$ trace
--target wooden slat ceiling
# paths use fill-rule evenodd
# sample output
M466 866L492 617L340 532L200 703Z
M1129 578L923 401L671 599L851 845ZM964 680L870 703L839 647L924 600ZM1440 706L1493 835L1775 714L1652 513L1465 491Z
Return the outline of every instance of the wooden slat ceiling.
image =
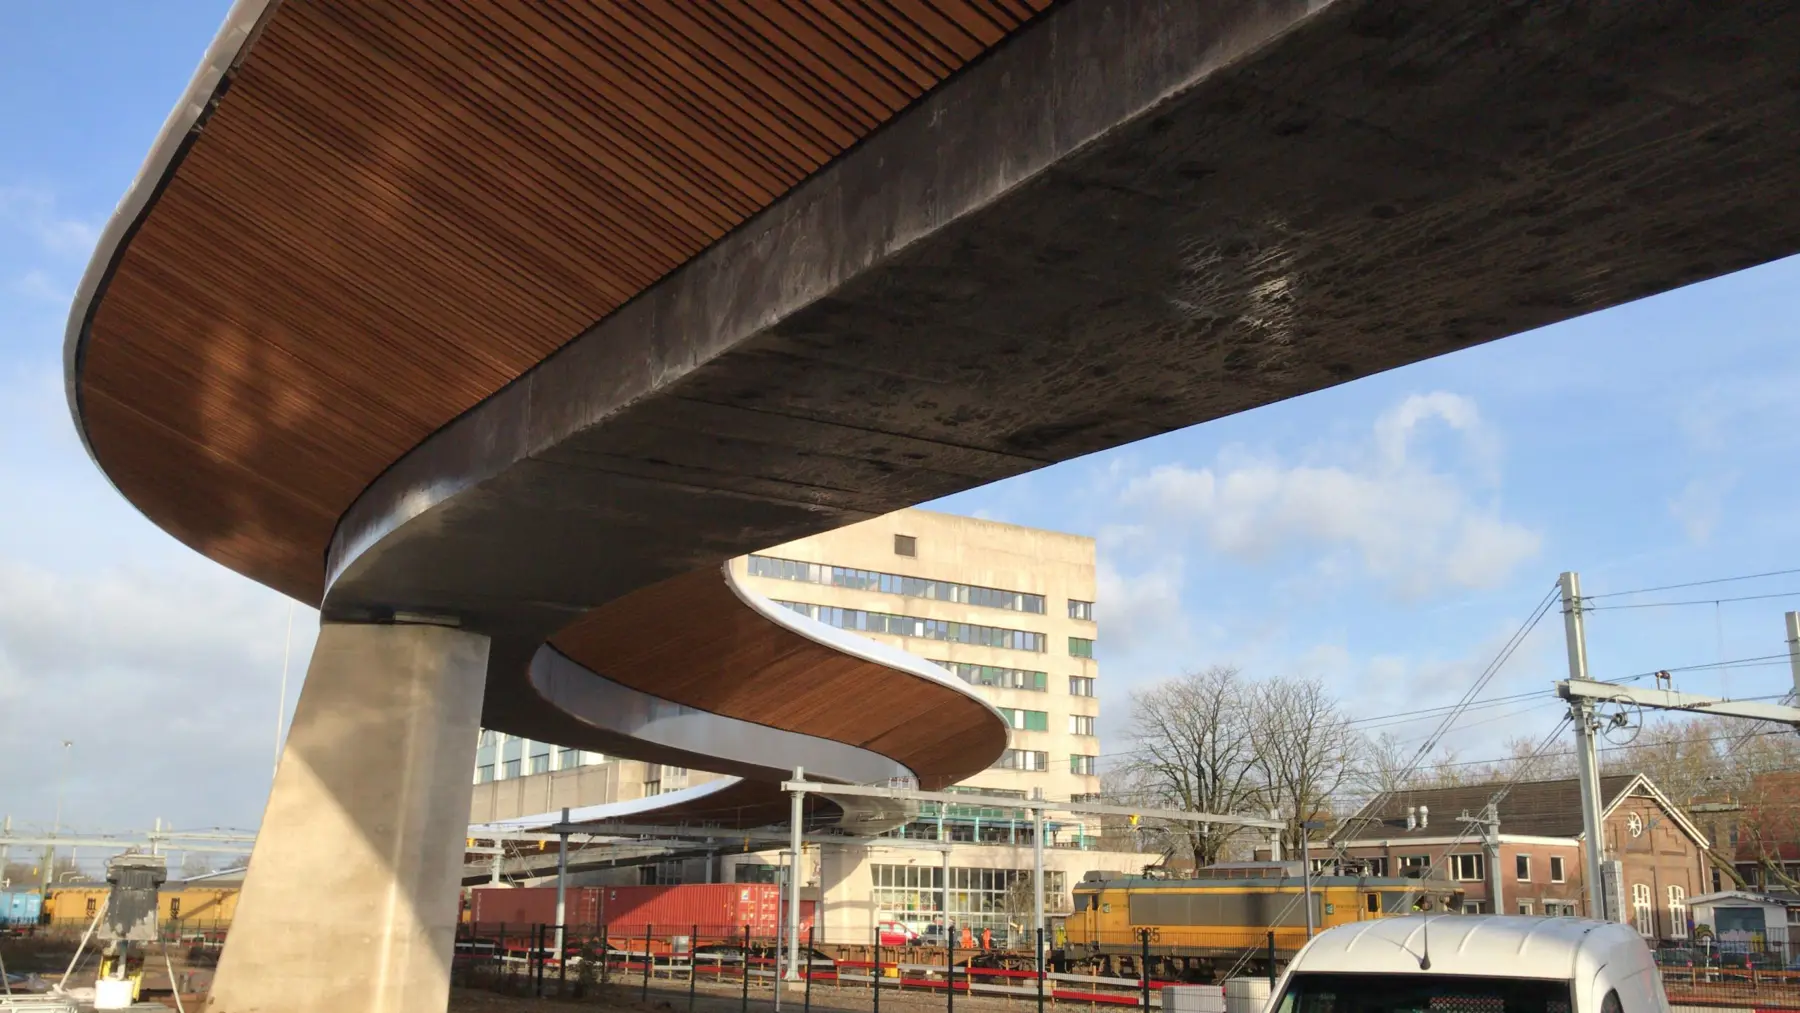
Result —
M756 613L735 596L718 570L708 569L666 580L591 610L551 640L565 654L607 677L660 698L744 720L860 746L903 763L918 775L922 788L935 789L978 773L1007 746L1007 731L981 701L947 686L940 686L804 638ZM880 701L879 706L857 706L856 701Z
M218 107L123 252L91 321L79 379L83 419L96 459L125 495L158 524L219 562L306 601L320 599L325 549L337 519L369 481L410 448L786 192L1052 2L1048 0L679 0L535 4L440 0L309 0L284 3L272 14Z

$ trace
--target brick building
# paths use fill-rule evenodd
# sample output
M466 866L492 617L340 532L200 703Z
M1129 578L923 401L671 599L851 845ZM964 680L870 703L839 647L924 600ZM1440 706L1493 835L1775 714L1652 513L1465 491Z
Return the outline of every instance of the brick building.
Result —
M1342 823L1333 834L1332 861L1356 862L1375 875L1418 875L1446 881L1463 891L1465 913L1488 912L1576 915L1584 909L1585 849L1578 781L1569 779L1515 783L1498 806L1498 839L1493 841L1486 826L1476 821L1501 785L1494 783L1382 794ZM1690 933L1687 899L1711 891L1708 839L1643 774L1602 777L1601 786L1607 859L1622 863L1623 920L1648 938L1679 939ZM1490 862L1498 867L1499 905L1494 903Z

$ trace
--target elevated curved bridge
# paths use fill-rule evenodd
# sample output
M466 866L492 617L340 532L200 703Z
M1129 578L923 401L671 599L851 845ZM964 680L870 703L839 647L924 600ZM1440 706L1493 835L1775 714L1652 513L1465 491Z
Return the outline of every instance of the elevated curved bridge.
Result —
M215 1008L439 1009L476 722L542 740L724 771L742 778L705 800L708 819L762 822L779 813L771 780L796 762L844 781L901 773L940 786L982 770L1005 746L995 712L940 671L771 609L721 575L726 558L1043 466L1783 256L1800 249L1800 15L1794 2L1584 2L865 0L523 4L239 0L106 230L70 316L67 384L77 427L99 467L152 521L214 560L321 609L325 621L213 1000ZM825 808L813 817L879 824L904 814ZM309 880L322 849L336 856L340 882Z

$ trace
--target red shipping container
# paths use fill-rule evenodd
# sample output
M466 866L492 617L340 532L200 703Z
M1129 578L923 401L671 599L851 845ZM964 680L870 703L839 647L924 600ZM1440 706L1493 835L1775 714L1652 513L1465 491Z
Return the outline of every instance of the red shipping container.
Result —
M624 926L667 926L671 928L698 926L712 934L739 931L747 924L753 936L773 936L782 917L778 887L772 884L685 884L669 886L622 886L597 888L600 894L599 917L606 924ZM805 933L813 920L813 902L803 900L801 933Z
M565 925L572 927L614 926L627 933L637 933L650 924L661 935L698 926L708 935L733 935L748 924L753 937L772 937L785 916L775 884L685 884L668 886L569 887L565 896ZM488 929L502 924L522 926L555 924L555 887L474 887L471 892L470 921ZM807 931L814 918L814 901L802 901L801 934Z
M470 918L472 922L484 926L494 926L502 923L513 925L555 924L556 889L552 887L477 887L472 890ZM598 925L599 888L571 887L566 890L564 923L569 926Z

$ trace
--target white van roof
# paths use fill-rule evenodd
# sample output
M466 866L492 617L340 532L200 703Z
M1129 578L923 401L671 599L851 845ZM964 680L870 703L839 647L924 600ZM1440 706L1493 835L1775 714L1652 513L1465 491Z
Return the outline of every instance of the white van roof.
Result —
M1440 914L1392 917L1338 926L1320 933L1297 956L1290 970L1297 972L1421 973L1497 977L1575 979L1578 969L1587 974L1621 957L1645 958L1646 944L1626 925L1595 920L1549 917ZM1422 973L1419 962L1429 940L1430 971Z

